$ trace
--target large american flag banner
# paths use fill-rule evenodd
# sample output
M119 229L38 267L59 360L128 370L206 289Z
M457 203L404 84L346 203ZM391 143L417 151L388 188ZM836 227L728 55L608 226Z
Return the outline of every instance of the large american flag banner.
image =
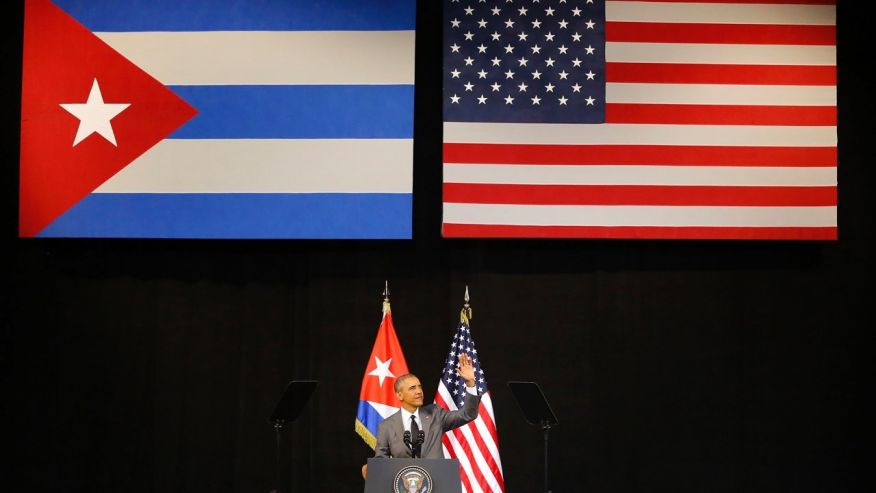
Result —
M482 394L478 418L464 426L445 433L442 441L444 456L448 458L455 458L459 460L463 491L467 493L490 492L504 492L504 480L498 446L498 439L492 402L486 378L469 324L471 310L467 302L461 313L460 322L454 334L435 398L436 404L448 410L456 410L461 408L467 391L463 380L457 375L458 357L460 353L470 354L475 369L477 390Z
M718 2L563 0L445 0L443 53L444 142L443 147L443 236L451 237L667 238L832 240L837 238L837 178L835 1L790 0Z

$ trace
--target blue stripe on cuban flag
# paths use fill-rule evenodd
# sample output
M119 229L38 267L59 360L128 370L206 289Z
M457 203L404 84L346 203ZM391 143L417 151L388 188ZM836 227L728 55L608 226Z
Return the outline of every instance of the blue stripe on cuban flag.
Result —
M357 412L357 421L363 425L369 434L373 437L375 441L378 433L378 426L380 422L396 413L400 409L399 407L366 400L360 400Z
M408 0L147 0L53 0L53 2L93 31L107 32L152 31L266 31L315 30L322 31L345 30L414 30L416 3Z
M130 164L44 230L40 236L61 237L230 238L374 238L403 239L411 237L413 142L414 48L415 0L335 1L160 0L119 2L107 0L56 0L56 4L141 68L169 87L199 111L192 120Z
M412 139L413 85L349 85L335 86L299 85L295 86L170 86L174 91L200 111L191 121L172 134L170 138L384 138ZM292 108L296 111L275 111L276 107Z
M360 399L356 415L358 420L365 427L372 436L375 441L378 434L378 425L384 418L369 401L361 400Z

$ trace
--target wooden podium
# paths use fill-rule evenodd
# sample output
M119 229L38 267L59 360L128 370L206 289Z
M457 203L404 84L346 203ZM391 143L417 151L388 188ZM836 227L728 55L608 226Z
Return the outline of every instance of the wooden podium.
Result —
M459 464L458 459L413 459L391 458L368 458L368 470L364 493L461 493L461 482Z

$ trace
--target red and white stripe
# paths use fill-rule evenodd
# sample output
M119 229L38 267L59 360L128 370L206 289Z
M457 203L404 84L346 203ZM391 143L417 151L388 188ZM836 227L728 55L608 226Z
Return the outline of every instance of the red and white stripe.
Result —
M835 2L814 0L737 1L730 3L714 1L685 2L665 1L606 1L606 124L560 124L444 123L444 208L443 231L444 237L546 237L772 239L837 239L837 179Z
M485 492L500 493L505 491L504 480L498 446L498 438L490 392L482 395L479 410L479 417L466 425L446 433L442 440L444 454L445 458L455 458L459 460L461 471L463 493L478 493ZM439 385L435 400L436 404L451 411L458 408L442 380Z

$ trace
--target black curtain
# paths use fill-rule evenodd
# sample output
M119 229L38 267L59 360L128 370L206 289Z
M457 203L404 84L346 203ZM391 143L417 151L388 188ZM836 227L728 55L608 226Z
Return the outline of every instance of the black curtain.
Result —
M421 1L418 12L413 241L258 241L16 240L18 141L22 5L5 6L3 147L6 284L12 288L0 305L5 423L10 432L7 482L33 491L266 492L274 487L275 440L267 418L289 379L314 378L321 382L301 418L283 431L280 454L282 491L362 491L360 467L372 452L352 430L360 384L380 318L384 280L390 281L394 321L410 367L420 376L431 399L468 285L474 314L472 326L493 394L507 491L541 491L542 434L526 423L506 384L509 379L539 381L560 421L551 440L551 480L554 491L628 492L855 491L861 479L862 423L869 417L860 398L872 296L873 250L870 131L874 107L866 60L867 28L849 1L838 7L840 238L838 242L444 240L440 238L440 77L438 65L421 62L440 57L439 5Z

